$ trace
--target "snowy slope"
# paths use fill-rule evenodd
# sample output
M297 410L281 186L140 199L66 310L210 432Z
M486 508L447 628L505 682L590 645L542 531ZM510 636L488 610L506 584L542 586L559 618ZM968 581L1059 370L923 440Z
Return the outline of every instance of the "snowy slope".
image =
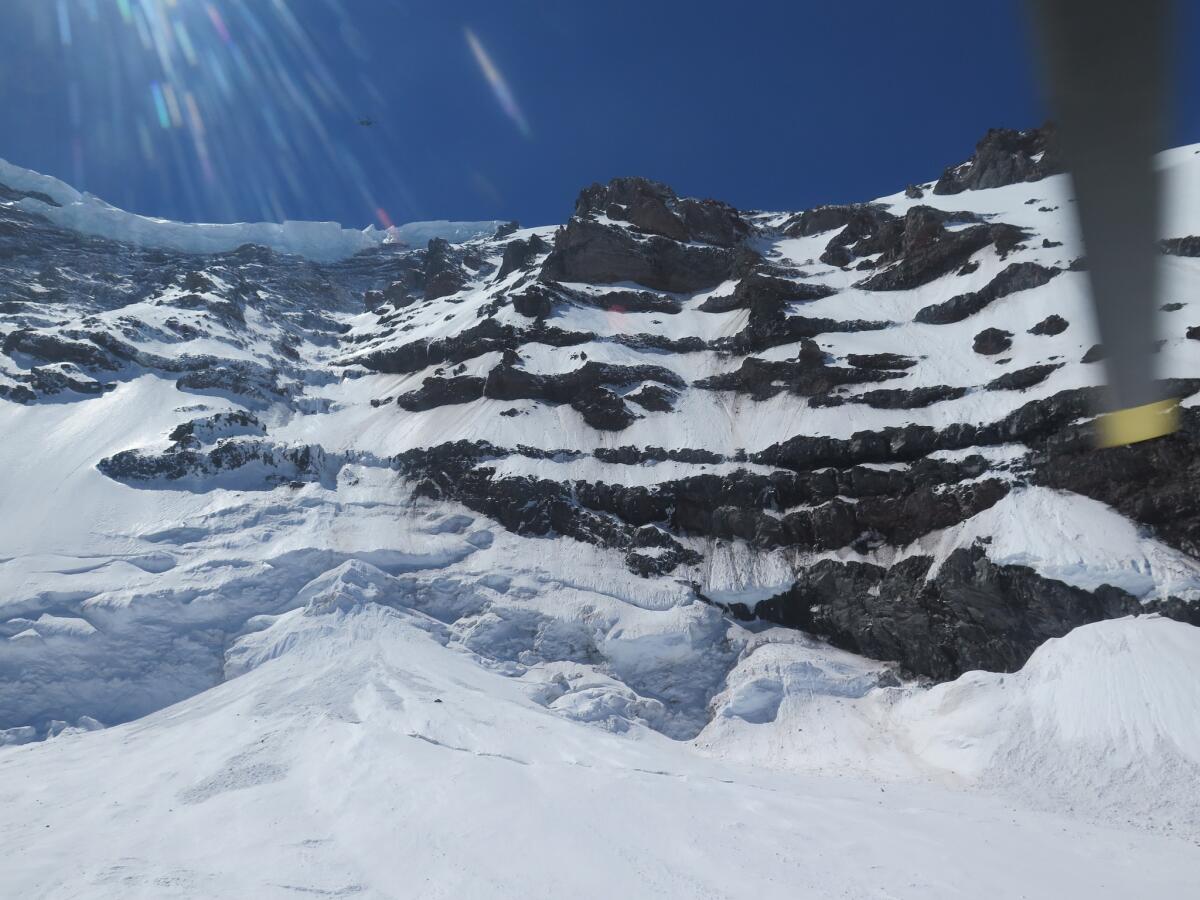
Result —
M134 217L45 177L3 165L0 187L0 783L1 882L21 896L581 896L1184 897L1200 871L1198 850L1200 503L1198 241L1170 246L1160 366L1186 408L1182 433L1150 445L1096 453L1089 439L1099 364L1064 177L1034 169L1029 181L945 195L930 182L872 203L791 213L746 213L636 178L586 188L563 228L434 223L387 235L325 225L193 226ZM1162 156L1173 197L1169 239L1199 233L1200 156L1183 147Z
M558 717L538 703L540 672L509 678L444 644L444 627L414 611L358 602L327 611L291 613L248 640L247 655L266 662L222 686L128 726L58 738L0 754L0 791L5 799L5 883L15 896L289 897L310 894L375 897L682 896L812 898L1187 897L1200 870L1200 850L1190 841L1093 826L1056 814L1022 810L994 797L951 791L933 781L882 785L859 777L814 777L703 757L653 732L613 734ZM1045 660L1065 667L1087 665L1088 641L1070 637ZM996 690L965 686L960 717L994 710ZM1043 673L1032 673L1013 707L1037 697ZM925 723L947 724L948 715L925 715Z

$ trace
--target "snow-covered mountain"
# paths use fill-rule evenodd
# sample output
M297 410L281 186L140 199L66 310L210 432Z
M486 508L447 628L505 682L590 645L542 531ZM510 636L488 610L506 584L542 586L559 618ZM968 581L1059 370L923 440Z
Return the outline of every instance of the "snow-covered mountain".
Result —
M443 222L356 233L331 224L193 226L135 217L45 177L0 162L0 776L0 880L22 896L520 896L1187 897L1200 873L1200 493L1200 305L1200 150L1180 147L1161 156L1169 188L1161 369L1185 402L1180 434L1133 447L1096 452L1089 430L1101 373L1067 184L1040 132L994 131L939 179L866 204L751 213L632 177L586 188L562 228Z

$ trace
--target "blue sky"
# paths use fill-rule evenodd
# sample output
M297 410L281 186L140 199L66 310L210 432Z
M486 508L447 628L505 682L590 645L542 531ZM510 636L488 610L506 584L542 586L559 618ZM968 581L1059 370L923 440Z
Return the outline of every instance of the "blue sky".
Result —
M948 0L829 2L671 2L667 0L444 2L385 0L6 0L0 7L0 157L62 178L132 211L186 220L331 219L355 226L429 218L516 218L529 225L562 221L584 184L635 173L669 182L682 194L720 197L744 208L798 209L824 202L867 199L937 175L943 166L965 157L987 126L1032 126L1043 119L1020 3ZM1188 91L1197 69L1188 59L1180 65L1178 142L1200 140L1200 102ZM1194 45L1196 15L1187 13L1181 44Z

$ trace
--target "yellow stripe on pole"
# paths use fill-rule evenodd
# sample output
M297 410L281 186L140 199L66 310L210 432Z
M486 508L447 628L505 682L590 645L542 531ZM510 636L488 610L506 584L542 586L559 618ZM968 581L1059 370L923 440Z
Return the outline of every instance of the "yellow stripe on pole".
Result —
M1174 432L1178 427L1180 418L1178 401L1174 398L1103 414L1098 420L1098 439L1100 447L1116 447L1160 437Z

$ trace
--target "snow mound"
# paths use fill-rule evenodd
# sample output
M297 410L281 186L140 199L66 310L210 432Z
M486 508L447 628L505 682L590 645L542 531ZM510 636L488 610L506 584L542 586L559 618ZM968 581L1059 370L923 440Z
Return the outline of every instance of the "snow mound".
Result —
M280 223L183 223L125 212L86 192L81 192L55 178L24 169L0 159L0 183L20 192L43 195L58 206L32 195L14 201L24 211L42 215L61 227L122 242L198 254L226 252L248 243L322 262L334 262L386 243L421 245L436 237L457 243L494 234L501 221L453 222L442 220L409 223L381 231L370 225L363 230L347 229L335 222L287 221Z
M1039 648L1020 672L1011 675L975 672L912 697L897 710L915 752L927 762L1039 805L1072 810L1114 821L1128 821L1192 835L1200 832L1200 808L1195 799L1200 778L1200 628L1154 616L1100 622L1080 628Z

